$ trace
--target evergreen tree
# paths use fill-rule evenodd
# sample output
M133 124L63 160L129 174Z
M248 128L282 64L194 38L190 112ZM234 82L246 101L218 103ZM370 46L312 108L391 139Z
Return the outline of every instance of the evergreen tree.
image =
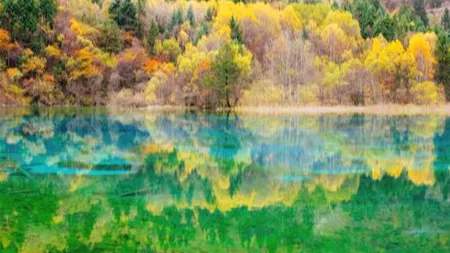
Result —
M137 30L136 32L138 37L142 38L142 21L146 14L145 12L146 0L138 0L136 1L137 7Z
M177 24L177 19L176 12L173 12L170 18L170 20L167 26L167 30L170 31L174 30L173 29Z
M382 17L383 18L378 19L374 25L373 30L373 36L375 37L380 34L382 34L384 38L388 40L389 41L393 40L395 37L395 24L393 20L387 14Z
M450 32L450 16L448 8L446 8L442 17L441 22L442 27L448 32Z
M41 7L38 1L22 0L5 0L3 3L2 20L3 20L2 24L6 29L10 31L12 39L20 41L27 47L31 47L35 52L40 50L43 45L43 36L40 36L38 30L38 26L41 20L45 18L45 22L51 23L53 21L46 19L53 17L51 6L47 6L49 2L45 1L45 12L48 17L42 17Z
M182 12L181 8L180 8L173 12L171 16L170 21L167 28L168 28L169 31L171 31L177 26L183 24L184 20L183 12Z
M425 8L424 0L414 0L414 5L413 3L415 13L422 21L425 27L428 27L429 21Z
M137 11L135 5L129 0L116 0L112 2L109 8L109 12L119 27L127 31L132 31L138 34L139 30L139 23L137 19Z
M41 0L40 3L40 7L41 13L42 23L50 25L54 24L53 23L54 16L56 15L57 7L57 2L54 0Z
M98 46L104 50L110 53L118 53L121 51L122 47L122 43L120 33L120 29L115 22L109 21L107 21L102 24L100 31L101 36L99 36L98 41Z
M416 31L423 28L423 23L420 17L416 16L416 15L412 6L404 5L402 5L398 13L393 15L393 18L395 26L395 30L396 38L401 40L405 38L406 33L413 31Z
M208 23L203 23L198 29L196 35L195 34L194 44L196 45L203 35L205 35L209 34L209 28L207 24Z
M435 52L437 60L437 64L438 64L436 73L435 78L437 82L443 84L446 98L447 101L450 101L450 49L449 51L450 45L450 36L449 32L444 31L440 31L438 34L438 39L436 45L436 52Z
M109 6L109 7L108 11L111 16L115 21L120 10L121 2L122 4L121 0L113 0Z
M235 60L238 52L235 48L232 43L225 43L220 49L211 66L211 78L207 82L207 86L210 88L214 88L218 91L218 95L216 103L219 106L225 106L229 108L231 107L231 91L234 86L237 85L237 82L240 76L240 69Z
M351 8L351 11L353 15L359 22L361 30L361 35L365 38L372 37L373 35L372 31L376 21L379 19L384 17L385 12L378 0L356 0Z
M196 23L194 14L192 5L189 5L189 8L188 8L186 16L189 21L189 22L191 26L195 26Z
M241 28L234 17L235 16L232 16L229 23L229 26L231 30L231 39L242 45L244 42L243 33Z
M206 14L204 18L204 21L207 22L212 22L215 15L215 11L214 7L208 7Z
M184 17L183 12L181 8L180 8L176 11L176 15L177 25L180 25L184 23Z
M147 38L147 45L148 51L150 55L154 55L154 47L156 43L156 40L159 34L159 29L158 24L154 21L152 21L151 26L150 26Z

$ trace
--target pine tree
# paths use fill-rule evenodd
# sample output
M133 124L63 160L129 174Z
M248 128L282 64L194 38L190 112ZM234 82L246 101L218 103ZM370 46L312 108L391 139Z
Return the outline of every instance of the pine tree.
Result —
M372 31L375 24L379 19L384 17L385 13L383 8L377 0L356 0L353 6L349 7L353 15L360 23L361 33L364 38L372 37L373 35Z
M442 31L438 33L438 39L436 45L437 70L435 77L436 81L444 86L445 95L448 102L450 100L450 49L449 51L450 45L450 36L449 32Z
M132 31L138 34L139 30L139 23L137 19L137 11L135 5L129 0L116 0L112 2L109 8L109 12L112 17L116 22L119 27L127 31Z
M176 11L176 15L177 25L180 25L184 23L184 17L183 12L181 8L180 8Z
M192 5L190 5L187 11L187 12L186 16L189 21L189 22L191 26L195 26L196 22L194 14Z
M237 85L237 81L240 76L240 70L239 66L235 63L235 58L238 53L234 47L232 43L225 43L220 49L211 66L211 79L208 79L207 86L211 88L215 88L218 92L218 97L219 101L216 101L219 106L223 106L224 105L229 108L231 107L231 91L233 86Z
M229 23L229 26L231 30L231 39L242 45L244 42L243 33L241 28L234 17L235 16L232 16Z
M156 40L159 34L159 29L158 25L154 20L151 24L147 38L147 45L148 51L150 55L154 55L154 47L156 43Z
M198 42L202 37L203 36L209 34L209 28L207 24L208 23L203 23L198 29L196 34L195 36L194 43L196 46Z
M111 21L107 21L102 24L100 31L101 36L99 36L97 44L101 48L107 52L114 53L119 53L122 48L122 43L120 35L120 29L115 22Z
M442 27L448 32L450 32L450 16L448 8L446 8L442 17L441 22Z
M213 19L215 15L215 11L214 7L209 7L207 10L206 14L204 18L204 21L207 22L211 22Z
M414 7L415 13L422 21L425 27L428 27L429 21L425 8L424 0L414 0Z
M143 29L142 26L143 20L146 15L145 11L146 1L147 0L138 0L136 1L137 7L137 24L136 33L139 38L142 38Z
M389 41L392 41L395 37L395 24L393 20L387 14L383 17L378 19L374 25L373 30L373 36L375 37L382 33L383 37Z
M38 29L40 23L41 25L44 18L44 23L51 23L52 21L47 19L53 16L52 12L56 12L56 10L47 9L49 2L45 1L45 10L41 10L40 2L27 0L2 0L3 7L2 16L3 22L2 26L9 30L13 39L23 42L26 47L31 47L36 52L42 48L43 44L43 36L40 36ZM48 17L41 17L44 15Z
M51 25L53 24L53 19L56 14L57 8L57 4L55 0L41 0L40 2L41 18L43 19L43 23Z
M170 20L168 24L167 25L167 29L168 31L172 31L173 29L177 24L177 19L176 12L173 12L170 18Z
M121 4L121 0L114 0L109 6L109 7L108 11L112 18L112 19L116 20L118 14L120 9Z
M180 8L173 12L171 16L170 21L167 28L168 28L168 31L172 31L176 26L183 24L184 20L183 12L182 12L181 8Z

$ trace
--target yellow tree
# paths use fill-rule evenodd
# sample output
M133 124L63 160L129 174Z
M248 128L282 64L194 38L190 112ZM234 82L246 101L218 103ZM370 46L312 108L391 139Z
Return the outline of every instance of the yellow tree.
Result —
M328 57L332 61L338 61L343 53L348 50L355 46L355 41L350 39L340 27L337 24L333 23L328 25L321 31L320 36L320 40L324 51Z
M323 78L319 86L320 90L319 98L322 103L331 104L340 104L344 102L345 98L345 94L340 93L350 84L346 81L345 77L349 69L349 64L345 63L341 64L337 64L333 61L329 61L326 57L316 57L315 64L322 74Z
M418 72L419 70L419 75L417 75L417 81L420 82L427 80L432 80L434 76L435 70L436 60L434 57L434 45L437 38L434 33L428 33L426 34L420 33L413 35L409 41L408 53L413 54L417 67Z
M347 51L351 51L357 47L361 40L360 30L359 25L357 21L353 19L351 14L347 12L339 11L330 11L323 23L323 25L317 28L320 39L321 46L326 54L327 54L330 60L335 61L342 61L342 55Z
M406 51L400 41L398 40L388 43L381 37L373 39L372 47L365 61L365 65L371 72L378 87L382 102L388 100L387 102L394 102L407 103L411 101L410 90L413 80L417 74L416 68L417 69L414 57L411 53Z

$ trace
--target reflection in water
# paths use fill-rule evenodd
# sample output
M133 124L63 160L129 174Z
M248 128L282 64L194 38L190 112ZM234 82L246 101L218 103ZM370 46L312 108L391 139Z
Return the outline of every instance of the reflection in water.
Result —
M24 108L0 110L0 251L11 252L253 252L364 252L395 251L448 252L450 248L450 119L443 116L262 116L184 112L160 113L141 111L123 112L100 109L36 109Z

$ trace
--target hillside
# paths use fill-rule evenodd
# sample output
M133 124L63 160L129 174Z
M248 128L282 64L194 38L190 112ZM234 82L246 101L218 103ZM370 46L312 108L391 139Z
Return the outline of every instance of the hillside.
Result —
M431 9L420 0L412 6L394 7L399 2L379 2L375 0L362 0L337 4L325 3L312 4L279 2L265 3L261 2L249 3L226 1L214 2L148 0L107 0L103 1L77 0L43 0L39 1L17 0L0 0L0 53L3 59L0 63L0 104L87 105L113 105L136 106L159 105L195 106L205 108L230 107L236 106L365 105L389 103L410 104L440 104L450 97L450 18L442 19L445 3L440 7Z

